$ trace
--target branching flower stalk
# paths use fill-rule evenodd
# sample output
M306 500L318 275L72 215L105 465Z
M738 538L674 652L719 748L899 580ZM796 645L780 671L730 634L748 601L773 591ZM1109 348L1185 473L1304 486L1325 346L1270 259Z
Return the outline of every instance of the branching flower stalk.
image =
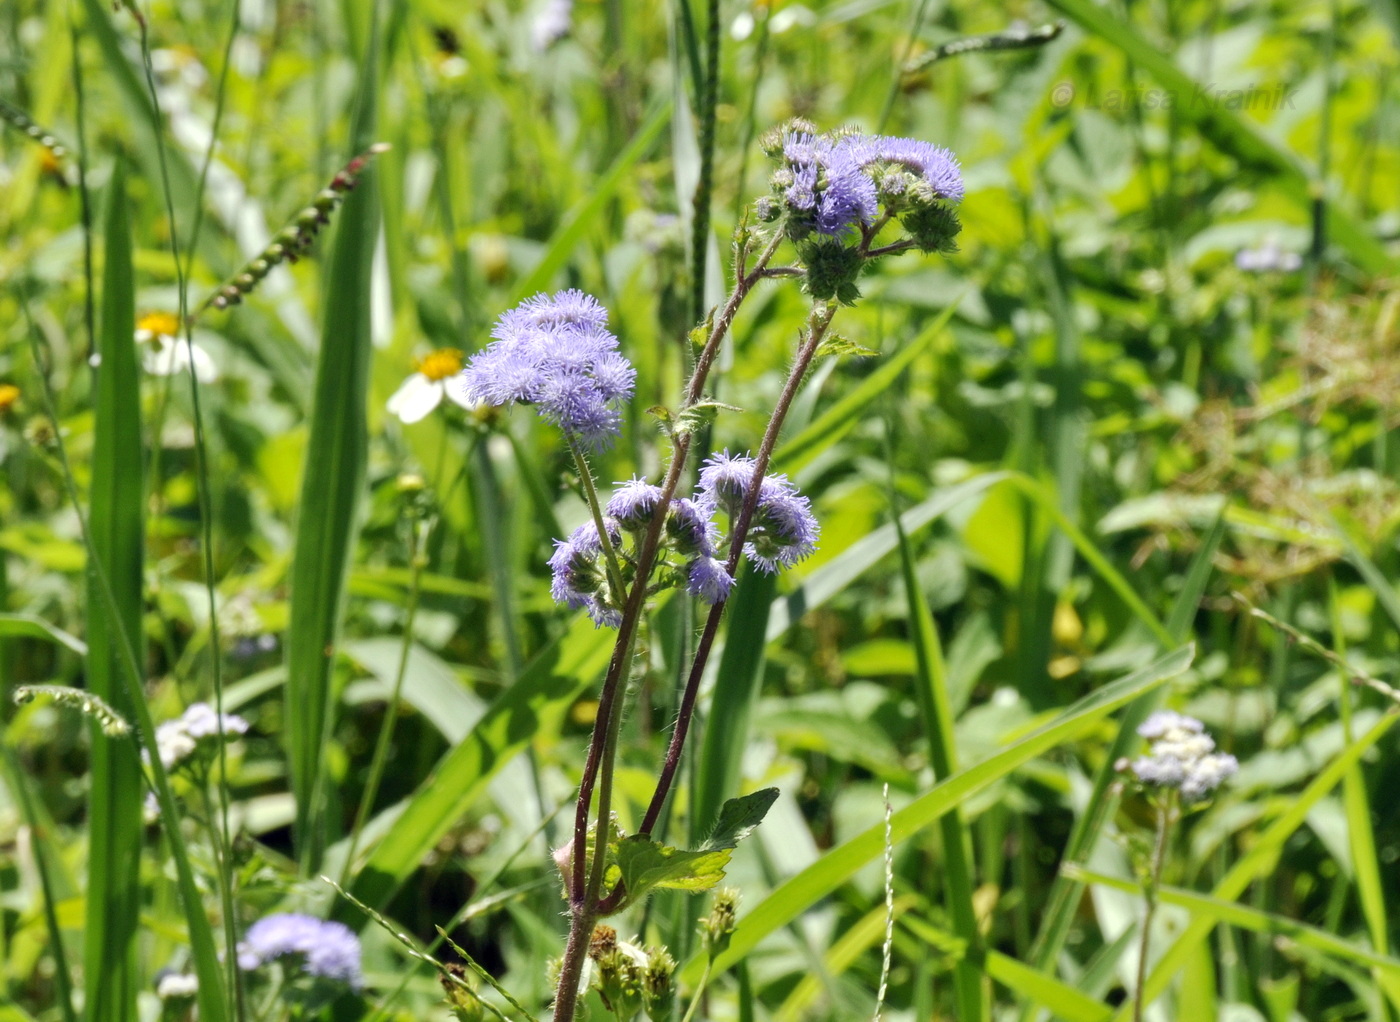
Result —
M692 337L703 340L676 412L658 413L672 447L661 484L638 478L620 484L605 504L598 494L586 454L610 447L622 430L621 408L632 396L636 372L620 353L603 305L579 290L532 297L499 317L490 344L473 356L457 382L459 403L529 404L561 430L576 464L591 518L557 543L550 561L553 598L618 631L602 689L577 797L572 842L557 852L569 903L570 925L554 1003L556 1020L572 1020L596 920L646 895L646 885L638 874L606 891L612 826L613 775L623 700L647 597L678 586L712 606L694 655L663 769L633 851L654 846L649 835L672 788L705 669L741 559L746 555L758 570L774 574L813 552L820 529L809 502L783 475L768 477L769 464L792 402L823 345L837 308L859 298L858 278L874 259L916 247L926 252L951 252L959 223L949 204L962 198L962 179L952 154L923 142L844 131L818 135L810 124L795 122L765 138L764 149L777 164L770 195L754 204L755 228L744 217L735 235L735 284L726 301ZM707 381L739 309L759 280L796 278L813 302L784 386L772 410L757 456L710 452L693 495L677 493L696 437L719 406L705 399ZM777 250L789 242L796 249L796 266L771 268ZM898 222L905 236L879 247L880 232ZM730 531L726 542L715 519L722 514Z

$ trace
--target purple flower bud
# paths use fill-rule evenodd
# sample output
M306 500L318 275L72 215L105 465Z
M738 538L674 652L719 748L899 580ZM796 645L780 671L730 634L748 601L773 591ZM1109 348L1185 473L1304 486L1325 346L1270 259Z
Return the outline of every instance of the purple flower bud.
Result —
M606 513L619 521L623 528L630 529L644 528L650 521L653 513L662 495L662 489L640 478L635 478L627 482L619 484L606 505Z
M314 978L324 978L342 982L354 989L359 989L363 984L360 961L361 951L359 940L349 928L338 922L324 921L308 915L289 913L268 915L252 925L237 949L238 964L246 971L280 958L298 959L302 972Z
M688 569L686 589L691 594L708 603L712 604L726 600L736 580L726 570L724 563L711 556L701 556L692 561Z

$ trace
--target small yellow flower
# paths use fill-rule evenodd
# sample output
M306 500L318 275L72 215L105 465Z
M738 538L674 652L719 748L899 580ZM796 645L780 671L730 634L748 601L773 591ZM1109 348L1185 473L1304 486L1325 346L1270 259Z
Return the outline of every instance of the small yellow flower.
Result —
M386 409L406 424L420 421L433 411L445 397L464 408L471 409L475 405L461 390L459 379L464 364L462 351L452 348L438 349L417 361L417 371L408 377L386 404Z
M17 402L21 395L20 389L16 385L5 383L0 385L0 414L8 412Z

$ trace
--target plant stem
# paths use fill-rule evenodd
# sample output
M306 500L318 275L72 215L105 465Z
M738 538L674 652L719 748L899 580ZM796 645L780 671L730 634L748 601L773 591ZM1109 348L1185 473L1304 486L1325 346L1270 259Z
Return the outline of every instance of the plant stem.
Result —
M586 855L589 812L596 783L600 781L600 807L606 799L610 803L611 772L611 763L603 778L599 773L604 759L611 759L607 747L615 713L619 713L621 681L631 658L646 591L670 502L676 491L690 447L690 434L677 434L654 516L638 547L634 581L628 592L613 652L599 696L598 712L580 783L576 806L569 883L571 921L556 993L555 1022L572 1022L578 998L578 985L589 940L600 906L587 897ZM785 236L775 231L751 268L740 274L729 297L716 316L683 395L681 411L696 403L704 392L705 382L739 307L759 280ZM741 245L738 264L743 268L745 253Z
M580 478L608 569L609 582L613 593L620 595L627 591L617 553L607 530L603 507L598 496L590 465L574 438L568 437L567 442Z
M1134 989L1133 1012L1134 1022L1142 1022L1151 926L1157 905L1157 894L1165 857L1168 835L1174 812L1174 793L1169 793L1157 804L1157 831L1150 869L1150 878L1145 892L1146 903L1139 942L1139 958Z
M827 302L814 306L809 321L807 335L800 347L766 429L755 464L753 477L737 520L733 523L729 556L726 567L731 577L735 574L759 496L759 491L784 421L793 400L834 315L834 310ZM650 833L661 813L678 768L702 677L726 602L718 600L710 609L681 701L676 723L656 788L639 832Z
M681 1022L690 1022L702 1000L711 975L713 963L713 956L707 958L703 971L692 999Z

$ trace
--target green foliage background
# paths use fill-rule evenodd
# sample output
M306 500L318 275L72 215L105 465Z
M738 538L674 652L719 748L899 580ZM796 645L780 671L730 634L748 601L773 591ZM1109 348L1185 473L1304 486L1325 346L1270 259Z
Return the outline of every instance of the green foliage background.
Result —
M888 1018L1126 1018L1143 903L1132 851L1152 820L1141 796L1112 787L1114 760L1139 751L1131 727L1157 702L1194 713L1243 764L1239 777L1176 834L1152 948L1160 1019L1389 1019L1400 1004L1400 960L1391 956L1400 822L1385 796L1398 777L1387 696L1350 679L1390 679L1397 663L1400 343L1393 278L1400 224L1396 6L1392 3L847 3L720 3L721 51L704 304L727 291L729 234L768 183L758 135L791 116L924 138L957 152L968 184L959 254L885 260L837 328L879 356L826 358L799 397L774 462L812 496L824 532L818 553L778 582L742 577L668 831L700 840L723 799L771 785L783 795L728 869L744 897L740 924L711 984L705 1018L848 1019L873 1015L884 941L883 786L893 807L895 906ZM550 849L563 843L610 636L553 605L544 560L584 513L559 436L527 413L464 413L451 404L411 426L383 409L418 359L439 347L476 351L498 313L537 291L573 285L599 296L640 377L622 442L594 466L604 481L657 472L663 444L647 407L676 403L687 355L705 6L577 2L569 34L541 53L530 38L541 4L164 2L144 7L154 105L136 16L104 5L15 0L0 10L0 97L67 147L61 159L8 125L0 140L0 385L0 604L0 678L90 687L148 726L215 695L254 725L228 752L226 806L188 804L221 826L169 835L145 826L138 872L109 849L134 836L133 754L45 700L6 709L0 835L0 1012L6 1019L153 1016L157 969L199 970L205 1019L242 1010L218 950L262 913L295 906L363 927L369 992L335 1005L340 1014L445 1015L434 974L316 877L325 872L425 945L441 926L534 1013L545 1013L563 909ZM389 142L307 258L277 269L238 307L202 310L193 333L220 373L194 395L185 376L94 374L130 362L133 315L196 309L370 141ZM752 448L778 392L806 306L795 285L775 280L744 305L726 353L712 447ZM650 794L692 638L691 608L674 599L654 610L619 769L619 824L632 831ZM619 926L669 946L694 984L698 900L668 891ZM949 39L1062 19L1066 28L1048 45L900 68ZM402 679L388 769L346 865L386 700ZM1244 272L1235 253L1272 244L1307 257L1295 272ZM1345 669L1258 616L1254 605L1346 660ZM103 955L131 922L140 909L130 957ZM89 572L87 527L107 574Z

